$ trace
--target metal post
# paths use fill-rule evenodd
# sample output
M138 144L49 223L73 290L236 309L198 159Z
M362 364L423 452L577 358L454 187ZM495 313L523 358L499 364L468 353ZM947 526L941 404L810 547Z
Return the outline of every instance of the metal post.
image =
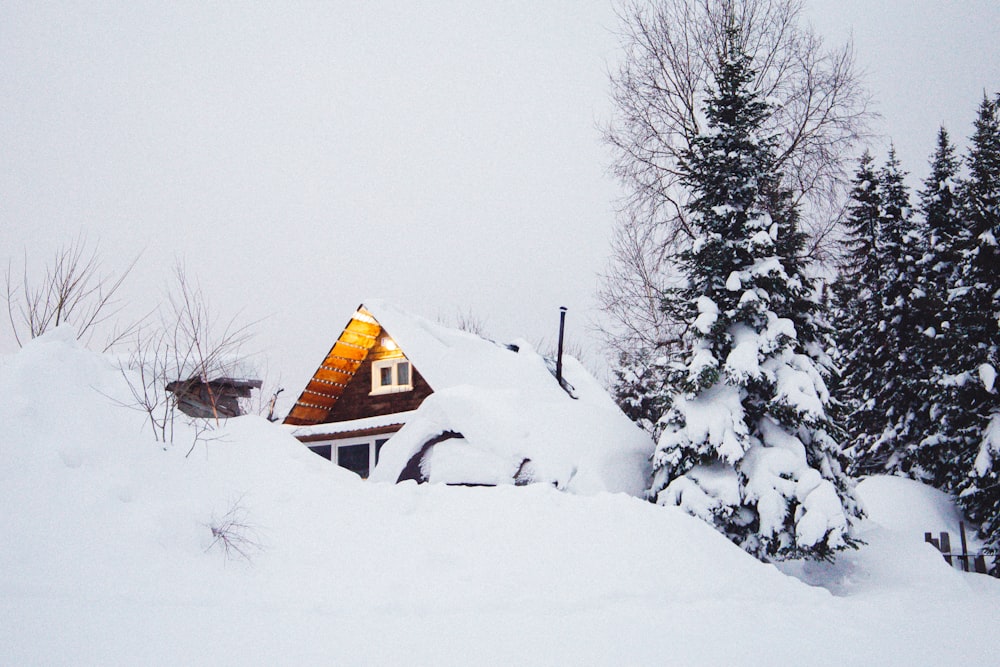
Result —
M564 331L567 308L561 305L560 310L560 321L558 343L556 369L556 378L558 383L562 386L562 363L563 353Z

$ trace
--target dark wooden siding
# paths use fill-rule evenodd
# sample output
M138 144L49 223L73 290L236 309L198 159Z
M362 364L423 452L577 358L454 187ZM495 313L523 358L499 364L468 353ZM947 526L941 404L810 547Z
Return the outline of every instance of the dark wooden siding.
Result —
M433 391L416 368L410 364L412 390L371 395L373 361L405 358L404 352L395 342L390 333L384 330L362 306L351 320L303 391L283 423L291 425L313 425L321 423L333 423L375 416L382 416L416 409Z
M372 359L367 359L362 364L333 407L324 423L337 422L409 411L417 408L433 391L416 368L411 365L413 389L409 391L371 395L371 385Z

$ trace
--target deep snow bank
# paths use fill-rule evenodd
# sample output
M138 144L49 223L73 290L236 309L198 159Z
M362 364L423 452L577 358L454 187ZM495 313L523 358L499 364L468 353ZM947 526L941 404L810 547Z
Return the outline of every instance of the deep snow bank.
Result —
M554 362L545 359L526 340L516 340L507 346L405 312L381 300L367 298L364 303L378 324L383 326L434 390L385 446L371 477L374 481L395 482L416 457L420 465L420 479L446 483L514 484L529 479L575 493L623 492L641 496L648 485L653 439L627 418L596 379L574 357L563 357L562 377L572 391L566 392L555 379ZM462 434L461 443L426 444L446 432Z
M181 431L176 445L165 448L144 433L142 414L122 407L129 393L117 368L57 332L0 361L0 664L648 664L668 659L673 664L841 664L981 664L1000 647L992 632L1000 595L991 579L956 573L901 529L910 514L872 526L870 546L813 577L839 595L759 564L691 516L623 495L568 496L547 487L458 488L367 483L306 451L298 442L259 418L232 419L185 458L191 432ZM236 506L251 559L226 559L212 541L211 527ZM900 492L894 480L873 486L872 517L886 516ZM882 567L899 555L911 560L893 569Z

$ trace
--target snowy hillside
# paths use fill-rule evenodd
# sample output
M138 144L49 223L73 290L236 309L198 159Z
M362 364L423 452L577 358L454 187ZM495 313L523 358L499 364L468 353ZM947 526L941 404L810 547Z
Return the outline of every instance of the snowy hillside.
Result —
M0 361L0 665L158 664L511 664L838 665L989 664L1000 649L995 630L1000 604L1000 581L954 571L922 539L924 530L957 530L957 514L943 495L906 480L875 478L858 485L870 516L861 532L868 545L829 564L763 565L678 508L659 507L625 495L573 496L545 486L476 488L365 482L311 453L280 429L256 417L233 419L185 458L191 440L185 431L166 449L143 430L143 413L124 408L129 392L113 362L80 348L59 329ZM234 530L249 558L225 554L212 536L228 515L247 527Z

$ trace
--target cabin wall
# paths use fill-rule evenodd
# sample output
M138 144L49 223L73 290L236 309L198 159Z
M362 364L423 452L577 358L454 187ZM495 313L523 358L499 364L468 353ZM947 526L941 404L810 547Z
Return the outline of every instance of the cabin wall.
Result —
M373 361L394 358L401 358L405 356L398 349L382 347L381 340L389 335L383 329L378 340L343 391L336 403L323 423L339 422L415 410L433 391L416 367L410 364L413 390L371 395Z

